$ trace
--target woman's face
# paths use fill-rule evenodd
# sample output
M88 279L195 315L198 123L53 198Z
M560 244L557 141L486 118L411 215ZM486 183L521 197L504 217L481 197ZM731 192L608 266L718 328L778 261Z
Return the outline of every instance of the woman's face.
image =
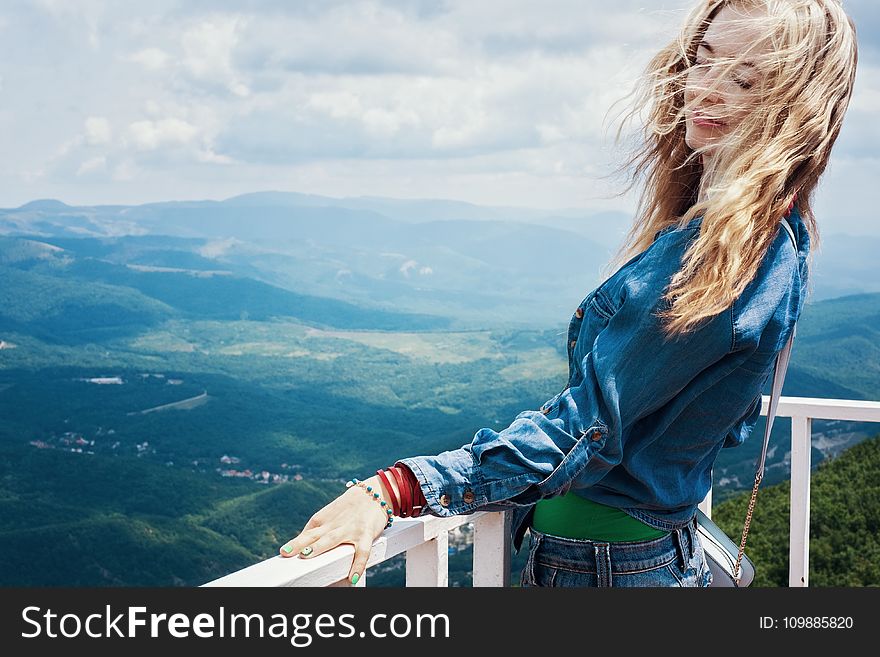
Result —
M697 50L694 64L688 72L685 89L686 144L693 150L708 148L703 155L704 159L712 156L712 145L736 128L754 106L758 96L757 90L761 81L771 49L765 24L761 19L766 17L764 10L751 10L725 5L711 22ZM745 53L744 59L729 71L730 61Z

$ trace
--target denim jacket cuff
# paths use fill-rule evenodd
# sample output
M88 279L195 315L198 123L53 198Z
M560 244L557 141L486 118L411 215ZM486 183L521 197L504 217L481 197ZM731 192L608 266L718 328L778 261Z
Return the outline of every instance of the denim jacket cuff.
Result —
M437 455L411 457L398 460L394 465L403 465L409 468L418 480L427 503L427 509L422 511L422 516L427 512L435 516L444 517L471 513L490 501L472 451L467 445L457 449L444 452Z

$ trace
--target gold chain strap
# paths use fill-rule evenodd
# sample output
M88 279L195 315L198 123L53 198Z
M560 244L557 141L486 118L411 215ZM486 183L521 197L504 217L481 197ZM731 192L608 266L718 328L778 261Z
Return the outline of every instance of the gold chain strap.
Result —
M737 586L739 586L741 561L744 554L744 550L756 501L757 492L763 476L759 473L756 473L755 481L749 505L745 522L738 554L733 574Z

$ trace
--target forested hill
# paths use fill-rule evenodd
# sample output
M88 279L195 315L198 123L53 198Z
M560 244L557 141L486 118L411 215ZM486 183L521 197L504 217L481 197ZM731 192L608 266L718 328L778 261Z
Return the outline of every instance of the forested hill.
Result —
M810 503L809 585L816 587L843 586L880 586L880 448L880 434L848 449L835 458L823 461L812 473ZM788 586L789 559L790 481L759 489L755 510L748 538L746 552L755 563L757 571L755 586ZM739 544L751 491L747 491L713 507L713 520Z

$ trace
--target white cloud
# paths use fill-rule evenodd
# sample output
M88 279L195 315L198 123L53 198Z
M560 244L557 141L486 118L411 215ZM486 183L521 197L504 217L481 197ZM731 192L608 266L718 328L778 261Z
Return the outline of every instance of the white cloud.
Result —
M106 158L103 156L98 156L82 162L82 163L77 170L77 176L97 171L102 171L106 169Z
M148 99L144 105L144 112L149 116L153 116L153 117L161 115L163 111L159 103L156 100Z
M100 46L100 25L104 17L105 4L104 0L80 0L74 4L65 0L36 0L35 6L41 9L58 22L62 29L73 30L81 38L84 33L90 50L98 50Z
M139 172L137 166L133 160L129 159L125 159L114 168L112 176L112 180L116 182L126 182L136 179Z
M198 133L197 128L183 120L175 118L169 118L158 121L144 120L135 122L129 125L128 134L136 148L140 150L154 150L162 146L173 146L187 144L193 141Z
M104 117L90 117L86 120L85 127L85 142L89 145L101 145L110 142L112 130L109 121Z
M408 279L410 275L410 271L414 269L418 266L418 262L414 260L408 260L400 266L399 271Z
M215 153L211 146L197 150L195 154L195 159L200 162L205 163L229 165L237 163L235 159L227 155Z
M163 69L169 61L170 55L164 51L158 48L146 48L131 54L127 58L128 60L139 64L148 70L155 71Z
M232 65L232 54L239 40L238 31L246 27L247 21L237 16L218 16L189 27L182 36L181 41L183 53L183 65L196 81L221 86L237 96L246 98L250 93L249 88L239 77Z
M65 159L69 154L74 153L79 146L83 143L84 139L83 135L78 135L66 140L59 146L55 150L47 159L47 164L52 165Z

